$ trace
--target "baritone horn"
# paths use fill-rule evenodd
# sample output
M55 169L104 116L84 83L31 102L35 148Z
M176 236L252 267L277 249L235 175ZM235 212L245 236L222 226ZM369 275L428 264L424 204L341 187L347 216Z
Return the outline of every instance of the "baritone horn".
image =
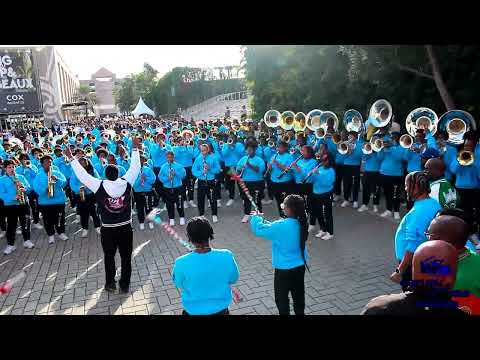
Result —
M474 154L472 151L466 150L462 150L458 152L457 159L460 165L463 166L469 166L473 164L475 160Z
M369 142L365 142L362 147L362 150L363 154L368 155L372 154L373 151L372 146Z

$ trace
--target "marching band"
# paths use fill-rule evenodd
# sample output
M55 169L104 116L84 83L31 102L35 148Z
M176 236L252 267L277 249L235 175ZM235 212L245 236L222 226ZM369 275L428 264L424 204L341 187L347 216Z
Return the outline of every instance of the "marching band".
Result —
M116 165L118 178L123 178L131 166L133 139L139 139L140 165L139 175L132 184L133 195L131 201L136 212L140 230L145 230L145 217L151 210L164 204L171 226L175 226L175 208L179 218L179 225L185 225L185 207L198 207L199 216L205 215L205 198L207 198L213 222L218 223L222 197L222 184L226 191L228 207L234 204L236 183L232 175L238 175L245 183L260 214L263 207L275 200L280 217L285 217L282 205L288 195L295 194L303 197L309 219L308 231L313 232L318 221L319 231L315 236L324 240L333 239L332 202L337 202L343 197L340 207L352 207L361 212L367 211L373 194L373 212L380 213L380 198L383 191L387 208L379 215L399 219L404 180L407 173L422 170L428 158L442 158L445 169L445 178L455 186L460 200L460 207L474 216L478 232L480 193L479 146L475 120L468 112L453 109L440 117L432 110L424 107L413 110L405 120L406 133L402 135L392 125L393 110L390 102L382 99L373 103L366 122L359 111L351 109L346 111L341 122L334 112L315 109L308 113L268 110L261 121L253 121L243 114L241 119L229 118L201 121L180 119L168 120L119 118L88 119L57 134L41 126L19 137L4 137L0 149L3 171L0 181L0 213L1 237L7 236L6 255L15 250L15 231L19 219L26 249L35 246L30 238L30 217L35 228L40 229L39 219L41 214L49 243L55 243L55 231L61 240L68 240L65 230L65 207L68 198L71 209L75 207L83 230L82 237L87 237L89 217L100 234L101 221L94 192L77 177L65 152L67 148L80 159L79 164L93 179L110 180L109 165ZM252 203L239 189L244 208L242 222L246 223L251 215ZM154 222L147 224L153 230Z

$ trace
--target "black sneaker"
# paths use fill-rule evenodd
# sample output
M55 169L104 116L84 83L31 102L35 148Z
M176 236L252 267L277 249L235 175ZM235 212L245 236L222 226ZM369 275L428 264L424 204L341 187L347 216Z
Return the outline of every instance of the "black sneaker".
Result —
M129 288L128 286L126 287L120 287L119 292L121 294L128 294L129 292Z
M106 284L104 288L107 292L111 292L112 293L116 291L116 284Z

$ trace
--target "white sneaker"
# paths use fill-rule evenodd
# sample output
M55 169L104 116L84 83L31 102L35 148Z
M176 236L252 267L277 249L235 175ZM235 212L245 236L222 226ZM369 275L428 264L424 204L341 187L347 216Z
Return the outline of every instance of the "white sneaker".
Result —
M380 216L384 218L391 216L392 216L392 212L388 210L385 210Z
M95 229L98 235L101 235L101 227L98 227L96 228Z
M374 205L373 208L374 213L378 213L378 206L376 205Z
M16 247L15 246L7 245L7 246L4 251L4 254L7 255L11 254L12 252L16 250Z
M149 222L148 225L150 230L153 230L154 228L154 224L151 222Z
M249 215L244 215L241 221L243 223L247 223L250 217Z
M215 215L213 215L212 218L213 223L218 223L218 217Z
M60 234L58 235L61 240L66 241L69 239L68 236L67 237L65 233Z
M80 216L78 215L76 215L75 219L72 223L72 224L76 224L80 223Z
M141 231L145 230L145 227L144 223L140 223L139 228Z
M264 200L261 201L263 205L269 205L273 203L273 200L269 199L269 200L262 199Z
M21 235L22 233L21 229L19 227L16 231L17 236L18 235Z
M226 204L227 207L230 207L234 202L234 200L233 199L229 199Z
M363 204L358 210L358 212L363 212L369 209L368 208L367 206Z
M48 239L48 243L51 244L55 243L55 239L53 234L52 236L49 236Z
M399 212L394 212L394 219L396 220L400 220L400 216Z
M88 231L87 229L83 229L81 235L82 238L87 238L88 236Z
M334 236L331 234L327 232L321 239L324 240L329 240L333 239Z
M185 218L181 217L179 222L181 226L185 225Z
M43 226L39 223L34 223L33 226L33 228L41 230L39 229L43 229Z
M170 219L170 226L175 226L175 220L174 219Z
M323 232L321 229L315 236L315 237L319 238L323 237L326 233L327 232Z
M222 207L221 200L217 200L217 208L221 208Z
M1 231L0 234L0 239L4 237L6 233L5 231Z
M31 249L35 247L34 243L33 243L29 240L25 241L24 242L24 248Z
M353 208L358 208L359 206L358 207L358 203L356 200L353 204Z
M190 207L194 208L198 207L197 206L193 200L191 200L189 201Z
M315 228L315 226L313 225L309 225L308 230L308 232L312 232Z
M343 208L344 208L350 205L350 202L346 200L345 201L344 200L340 206Z

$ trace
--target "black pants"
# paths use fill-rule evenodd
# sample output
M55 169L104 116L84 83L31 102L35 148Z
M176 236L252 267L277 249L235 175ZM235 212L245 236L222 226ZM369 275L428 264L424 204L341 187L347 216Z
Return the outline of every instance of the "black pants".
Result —
M96 228L100 227L100 219L97 212L96 205L95 194L85 194L85 201L81 200L79 195L75 194L76 201L78 213L80 217L81 226L83 230L88 230L89 226L89 217L92 217L95 229Z
M336 164L335 167L335 178L334 191L335 195L340 196L341 196L342 189L343 169L343 165L341 164Z
M343 165L343 173L344 195L344 199L348 201L352 200L354 202L358 201L359 188L360 184L360 166L350 165Z
M373 195L373 204L378 206L380 201L380 193L381 189L380 176L379 172L364 172L362 179L362 204L368 206L372 193Z
M163 186L163 185L158 178L158 175L160 171L160 168L156 167L153 168L153 169L156 179L154 184L153 187L155 189L154 194L154 201L153 206L156 207L159 205L161 199L164 203L166 202L164 197Z
M263 212L261 200L263 199L264 189L265 186L264 181L254 181L256 182L249 181L245 181L245 184L250 194L258 208L259 212ZM250 215L252 208L252 204L243 191L241 190L240 185L238 185L241 198L242 198L244 206L244 215Z
M459 207L463 210L473 218L473 222L472 226L473 232L478 233L479 229L480 219L480 189L465 189L457 188L458 193L459 197Z
M281 208L281 205L286 197L287 196L291 194L293 185L294 185L293 182L286 182L280 183L272 182L272 190L277 204L277 208L280 216L283 217L285 216Z
M305 203L305 207L306 211L309 216L309 224L311 225L315 225L316 223L316 219L312 212L313 206L312 207L313 189L313 184L309 183L304 183L306 184L295 184L295 190L293 193L297 194L303 197Z
M288 296L290 292L293 300L293 304L295 315L304 315L305 303L305 291L304 286L305 266L303 265L298 267L286 270L280 269L275 269L274 274L274 285L275 301L280 315L290 315L289 298Z
M0 199L0 230L6 232L7 229L6 216L5 208L3 200Z
M134 192L134 198L136 209L138 219L139 223L143 224L145 220L145 216L153 209L155 199L152 191L148 192Z
M265 178L266 185L268 198L273 201L274 197L272 186L272 183L270 175L268 174Z
M106 285L111 285L115 284L115 276L116 272L115 261L115 255L118 248L121 259L121 278L119 282L121 288L128 288L130 284L131 272L131 259L133 247L133 233L131 225L129 224L124 226L114 227L106 227L102 226L101 231L101 242L104 253L104 257L106 278Z
M209 181L202 180L198 180L197 201L198 208L200 217L203 216L205 212L205 196L210 202L210 204L212 215L217 215L217 202L215 190L216 182L215 180L207 180Z
M20 219L21 229L24 241L30 240L30 210L28 205L14 205L10 206L5 206L4 210L7 215L7 227L6 236L8 245L14 246L15 241L15 237L17 225L17 220Z
M215 175L215 197L217 200L221 200L222 199L221 192L221 184L222 184L224 180L224 176L223 171Z
M225 167L224 170L225 187L228 192L229 198L233 200L235 196L235 181L231 179L231 175L230 172L232 168L233 167Z
M313 216L318 220L321 231L325 231L333 235L333 226L332 203L332 194L330 191L329 193L319 194L313 194L312 206L313 208Z
M54 235L56 230L58 234L65 233L65 204L60 204L56 205L40 205L39 208L41 213L43 217L44 227L48 236Z
M186 175L182 182L183 186L182 197L183 197L183 201L192 201L194 198L194 186L195 178L192 173L192 168L190 167L185 167Z
M213 316L226 315L230 315L228 307L227 309L222 310L216 313L207 315L201 315L204 316ZM183 310L182 313L182 315L191 316L186 310Z
M66 195L70 201L70 204L71 208L75 208L77 204L77 200L74 193L71 189L70 185L70 181L68 178L67 182L67 186L64 189Z
M175 219L175 206L180 218L184 218L184 209L182 195L182 187L172 188L168 188L164 187L166 203L167 210L169 219Z
M34 224L37 224L39 221L39 215L38 198L38 194L37 194L33 191L32 190L28 196L29 204L29 206L31 210L31 214L33 221Z
M400 194L402 183L401 184L402 178L401 176L390 176L381 174L381 180L385 198L386 200L386 208L390 211L399 212L400 202Z

